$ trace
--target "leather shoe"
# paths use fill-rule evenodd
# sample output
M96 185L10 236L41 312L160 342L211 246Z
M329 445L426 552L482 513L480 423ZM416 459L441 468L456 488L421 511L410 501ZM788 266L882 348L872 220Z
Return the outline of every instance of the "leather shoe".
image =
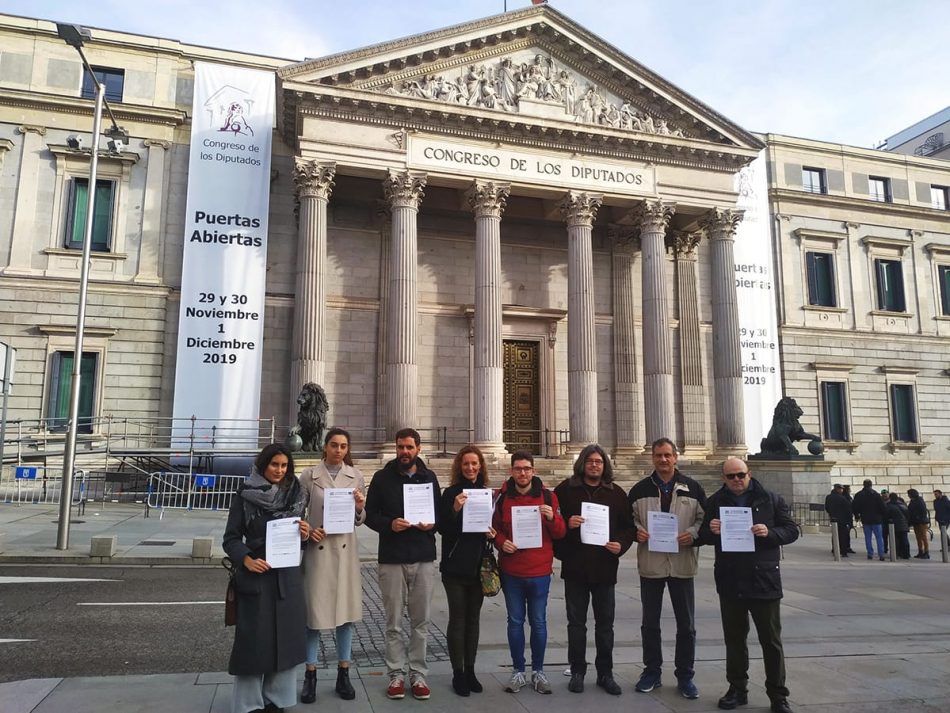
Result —
M787 699L783 698L776 699L773 699L771 703L770 710L774 713L792 713L792 710L789 705Z
M618 696L622 694L622 690L619 684L615 680L611 674L604 674L602 675L598 675L596 685L604 689L608 694Z
M582 693L584 690L584 674L578 673L572 673L568 685L568 691L575 693Z
M731 710L737 707L748 703L748 698L747 691L738 689L732 686L730 686L726 693L718 700L718 706L720 709Z

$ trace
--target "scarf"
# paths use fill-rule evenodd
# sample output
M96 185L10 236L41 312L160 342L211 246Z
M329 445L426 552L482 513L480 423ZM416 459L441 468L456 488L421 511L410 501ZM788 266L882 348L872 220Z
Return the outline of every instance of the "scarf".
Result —
M256 468L252 468L251 473L246 480L240 494L243 499L248 522L262 511L270 512L274 519L290 517L302 517L306 506L306 494L295 476L284 476L291 479L289 486L271 483L258 472Z

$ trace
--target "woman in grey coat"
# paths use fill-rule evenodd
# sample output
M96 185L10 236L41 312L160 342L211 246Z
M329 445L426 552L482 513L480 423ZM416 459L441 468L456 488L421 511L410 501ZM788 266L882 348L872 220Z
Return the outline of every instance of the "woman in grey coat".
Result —
M273 569L266 559L267 522L287 518L298 518L301 539L309 538L310 527L302 517L306 503L306 496L293 472L291 452L279 444L270 444L259 453L251 473L232 500L222 546L235 566L235 581L237 596L237 619L228 672L235 677L231 713L247 713L257 711L277 712L296 703L296 666L305 660L305 612L302 575L299 566Z

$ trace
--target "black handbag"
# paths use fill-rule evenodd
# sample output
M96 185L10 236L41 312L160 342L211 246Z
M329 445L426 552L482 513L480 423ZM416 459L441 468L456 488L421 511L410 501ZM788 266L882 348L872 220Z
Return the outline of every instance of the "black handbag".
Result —
M224 622L226 627L232 626L236 625L237 615L236 578L236 570L234 564L227 556L222 559L222 564L229 573L229 579L226 591L225 600L225 613Z

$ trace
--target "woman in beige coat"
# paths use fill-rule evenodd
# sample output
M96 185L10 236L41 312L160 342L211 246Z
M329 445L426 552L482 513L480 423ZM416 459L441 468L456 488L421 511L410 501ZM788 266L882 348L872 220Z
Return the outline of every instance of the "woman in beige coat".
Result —
M317 465L303 470L298 479L309 497L308 518L311 544L305 549L303 561L307 614L307 654L305 678L301 698L302 703L311 703L315 700L316 674L321 630L335 629L338 666L336 692L345 700L355 699L355 691L348 678L354 625L362 616L362 596L360 566L355 532L340 534L327 534L324 529L324 492L330 488L351 489L355 503L355 527L365 522L365 489L363 475L351 463L349 434L341 428L330 428L324 438L324 460Z

